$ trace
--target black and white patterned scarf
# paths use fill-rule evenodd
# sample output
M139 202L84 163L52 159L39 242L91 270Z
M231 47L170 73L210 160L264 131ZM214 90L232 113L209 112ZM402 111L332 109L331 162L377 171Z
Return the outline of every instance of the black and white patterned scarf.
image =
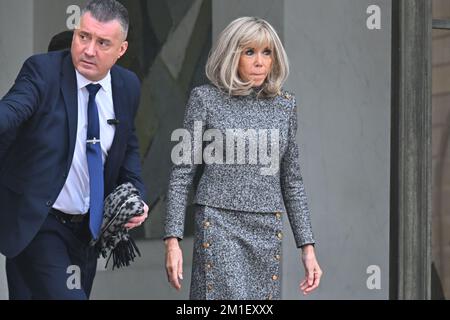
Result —
M101 233L97 241L92 241L91 244L97 248L99 253L99 257L107 258L106 268L112 256L113 259L113 269L122 267L129 266L131 261L133 261L137 255L141 256L140 252L134 241L128 231L124 226L131 218L144 214L144 205L138 190L130 183L126 183L119 186L105 199L104 206L104 215L102 225Z

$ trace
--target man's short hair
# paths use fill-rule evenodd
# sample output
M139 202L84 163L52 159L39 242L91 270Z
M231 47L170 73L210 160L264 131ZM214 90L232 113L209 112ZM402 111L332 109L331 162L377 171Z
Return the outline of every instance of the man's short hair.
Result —
M82 11L82 15L88 12L92 15L93 19L94 18L100 22L108 22L116 20L121 24L124 34L126 40L128 34L129 28L129 17L128 10L119 2L115 0L90 0Z

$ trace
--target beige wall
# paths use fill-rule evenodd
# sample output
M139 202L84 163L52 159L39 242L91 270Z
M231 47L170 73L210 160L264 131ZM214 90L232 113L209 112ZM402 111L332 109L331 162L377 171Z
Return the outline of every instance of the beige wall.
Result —
M0 0L0 68L1 72L0 81L0 98L10 89L13 82L25 59L33 53L33 28L34 18L33 14L34 2L31 0L19 0L15 1L5 0ZM13 19L10 17L16 17Z
M18 0L14 1L6 0L0 0L0 68L1 72L0 81L0 97L3 97L11 87L25 59L33 53L33 29L34 17L33 13L34 3L32 0ZM0 254L0 301L8 298L6 276L4 270L4 257Z
M450 102L450 31L442 30L433 30L432 51L432 142L433 182L433 193L432 238L432 251L433 259L442 283L446 297L450 298L450 177ZM433 0L433 19L450 19L450 1L446 0Z

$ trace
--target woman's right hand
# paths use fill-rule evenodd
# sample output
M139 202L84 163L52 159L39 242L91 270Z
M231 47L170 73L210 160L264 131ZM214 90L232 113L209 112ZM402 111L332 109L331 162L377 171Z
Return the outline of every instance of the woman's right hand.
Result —
M181 284L180 280L183 280L183 262L182 251L179 245L177 238L169 238L165 240L166 250L166 270L169 283L176 289L179 291L181 288Z

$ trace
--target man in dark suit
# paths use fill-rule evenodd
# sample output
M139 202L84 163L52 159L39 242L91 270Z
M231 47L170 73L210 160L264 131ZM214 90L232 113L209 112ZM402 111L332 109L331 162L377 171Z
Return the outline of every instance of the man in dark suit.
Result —
M11 132L17 133L3 157L0 172L0 251L7 257L6 265L10 299L89 299L96 268L96 253L88 243L99 236L102 218L103 199L118 185L127 182L133 183L144 198L145 192L141 177L140 159L134 123L140 96L140 83L135 74L114 65L127 51L128 14L125 8L115 0L91 0L83 11L79 28L75 30L71 50L55 52L31 57L24 64L13 87L0 102L0 141ZM140 226L147 218L148 208L145 204L145 214L132 219L125 226L130 229Z

